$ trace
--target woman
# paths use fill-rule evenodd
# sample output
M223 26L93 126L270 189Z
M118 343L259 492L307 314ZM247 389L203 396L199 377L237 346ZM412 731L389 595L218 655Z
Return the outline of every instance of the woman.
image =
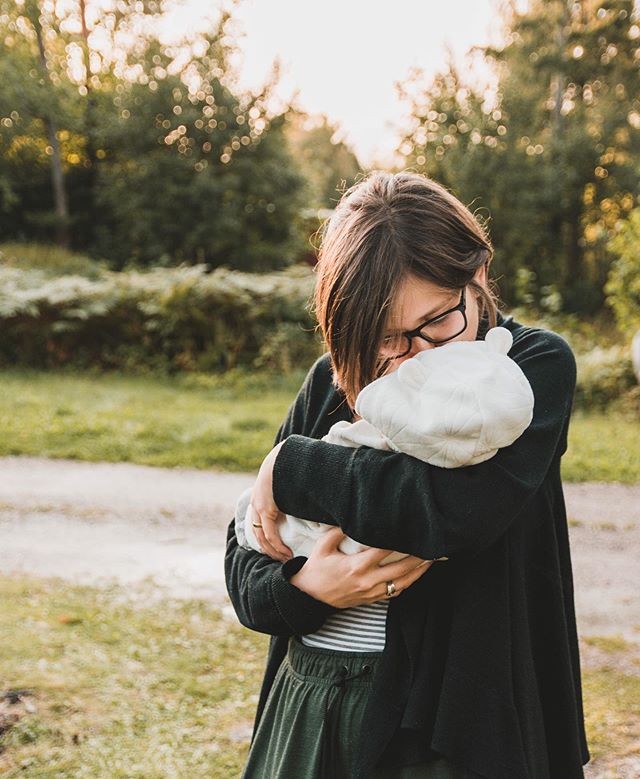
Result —
M304 777L402 778L575 779L590 757L585 736L569 542L560 472L575 387L575 359L566 341L551 331L526 326L499 312L487 272L494 253L484 230L465 206L439 184L419 174L374 172L345 192L330 221L319 252L315 297L316 313L328 350L311 368L259 472L251 500L255 533L269 556L237 547L233 520L229 525L225 563L227 588L240 622L249 628L272 635L244 779ZM533 422L521 437L482 464L443 470L399 452L344 447L319 440L337 419L354 420L354 399L363 386L422 350L455 340L479 339L496 323L511 330L514 342L510 353L531 383L535 399ZM308 557L293 557L278 537L276 521L280 512L335 525ZM336 549L344 534L375 548L347 556ZM377 566L391 549L410 555L388 566Z

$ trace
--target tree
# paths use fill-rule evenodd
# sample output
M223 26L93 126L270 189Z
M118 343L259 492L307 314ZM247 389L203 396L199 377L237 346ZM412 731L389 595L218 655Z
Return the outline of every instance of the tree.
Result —
M290 264L301 247L303 237L296 229L296 216L302 203L303 178L293 162L283 131L284 114L272 115L267 107L278 73L274 73L257 95L238 95L225 77L228 53L222 45L223 31L218 29L176 49L163 47L157 39L149 38L128 62L142 74L138 81L119 81L112 100L118 114L98 135L103 162L100 168L97 198L102 217L96 235L95 252L108 257L128 257L139 263L196 259L214 266L223 264L242 269L268 269Z
M362 169L356 155L344 140L340 139L340 131L336 123L331 122L325 114L314 117L299 109L289 111L286 130L294 155L309 186L307 206L314 209L334 208L341 195L342 191L353 184Z
M488 209L496 252L495 268L499 275L502 295L509 303L532 302L542 306L561 306L570 311L591 311L603 305L602 287L612 259L606 245L616 221L633 207L640 193L638 166L640 147L640 98L637 85L640 62L638 15L632 0L544 0L532 0L522 12L510 1L501 8L506 33L503 47L479 47L478 52L495 64L497 80L496 98L489 99L463 84L452 63L428 85L420 87L420 75L410 79L405 91L415 90L410 110L412 125L400 147L409 163L442 180L467 202L479 200Z
M162 42L152 23L164 11L161 2L119 0L100 12L82 0L62 8L48 4L36 20L49 47L47 64L51 82L50 97L57 122L52 134L60 148L60 160L68 191L72 245L112 260L115 268L131 261L139 263L197 261L246 269L270 269L291 263L304 247L305 236L297 217L303 202L303 176L294 161L284 131L287 110L277 115L268 107L279 75L277 64L257 94L240 92L230 61L236 43L230 31L233 8L225 11L202 32L195 32L172 46ZM4 39L0 75L10 78L11 90L0 98L0 147L4 152L0 170L0 219L7 235L47 237L46 223L35 236L29 212L41 217L47 210L27 171L38 171L48 159L47 126L48 107L38 112L35 81L43 76L32 65L38 49L25 10L4 1L6 13L0 17L0 40ZM18 84L26 79L25 98Z
M60 245L68 244L69 216L67 186L65 179L64 140L68 135L68 121L74 116L72 91L60 81L58 74L60 51L57 26L46 27L49 16L36 0L26 0L21 8L4 0L0 5L0 76L3 88L0 94L0 144L1 154L0 227L5 235L16 235L51 231Z

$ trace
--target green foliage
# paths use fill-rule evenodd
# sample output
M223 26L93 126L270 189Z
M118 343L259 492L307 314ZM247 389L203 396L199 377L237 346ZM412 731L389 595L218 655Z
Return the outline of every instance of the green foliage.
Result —
M12 261L0 264L0 319L4 336L0 345L0 364L39 367L69 366L125 369L133 372L156 371L218 372L241 366L287 374L301 365L310 365L325 349L311 311L315 274L303 265L270 274L249 274L220 267L209 273L204 265L113 272L94 262L58 250L40 255L36 246L22 253L18 245L5 253ZM516 308L511 311L517 321L559 332L568 340L577 356L578 368L576 406L602 408L625 396L635 383L628 346L620 344L621 334L605 316L588 321L574 314L546 311L540 313ZM59 275L72 266L91 275Z
M626 412L631 419L640 419L640 411L636 413L633 399L636 385L629 346L609 312L605 311L597 316L587 319L576 314L550 311L538 312L523 307L509 310L515 320L531 326L544 328L560 334L570 345L576 357L577 369L577 379L574 406L581 409L603 410L611 408Z
M0 319L4 333L0 348L0 364L49 367L59 365L115 367L128 369L191 370L223 370L240 364L279 367L291 366L297 360L322 354L309 308L316 278L309 268L298 266L270 274L250 274L219 267L209 274L204 264L123 272L103 271L95 281L79 275L52 278L37 270L24 270L0 265Z
M535 327L541 327L559 333L567 340L575 354L586 354L596 347L607 348L619 345L624 340L623 335L617 327L614 319L610 311L605 310L589 318L573 313L544 310L540 311L532 307L521 306L508 309L508 313L512 315L516 321Z
M343 191L354 183L361 170L357 157L345 143L339 139L339 127L323 115L312 120L304 113L291 111L287 122L286 133L297 161L308 185L309 193L306 203L309 208L318 209L335 207Z
M310 364L325 351L322 340L318 337L313 337L312 332L315 328L308 327L304 328L300 323L288 322L282 322L269 332L260 347L259 353L253 364L256 368L291 373L297 366Z
M616 225L640 200L638 161L640 154L640 109L637 98L639 43L637 32L638 15L633 0L616 0L595 4L587 0L533 0L521 11L516 3L503 4L504 47L477 47L474 54L495 66L498 83L495 98L488 99L483 90L464 83L452 61L428 83L419 70L401 87L410 105L411 126L400 146L406 165L436 178L450 188L491 230L496 249L493 269L506 305L532 305L591 314L603 305L602 289L612 258L606 245Z
M81 30L80 4L45 6L30 0L27 7L0 0L0 213L0 232L7 238L47 241L59 233L51 186L52 159L60 157L70 212L68 230L74 247L111 261L114 270L128 263L143 265L197 261L215 267L224 263L243 270L270 270L290 265L307 248L307 236L298 215L305 200L304 179L293 158L284 132L286 112L275 115L269 107L278 74L272 74L258 94L239 92L230 62L235 46L230 30L231 11L223 12L218 22L172 46L161 45L152 22L164 11L162 2L115 2L90 21L90 35L86 38L72 30ZM45 75L34 31L42 27L47 67ZM52 149L52 126L61 152Z
M624 331L630 334L640 328L640 208L636 208L629 215L628 219L620 224L618 231L608 243L608 248L616 258L612 266L605 289L607 296L606 302L614 312L619 326Z
M108 152L98 171L96 201L100 216L92 249L99 255L115 259L126 258L139 265L165 258L172 263L194 259L216 266L223 263L242 270L270 270L290 264L305 247L305 237L297 220L303 183L283 138L283 117L272 118L266 131L258 133L244 126L255 123L250 112L259 110L249 105L241 115L239 100L227 89L211 80L193 97L178 77L165 77L153 91L146 85L127 85L118 100L127 119L121 119L110 137L105 133L103 143ZM139 140L131 146L131 134Z
M577 355L577 382L575 402L577 406L593 409L605 409L615 400L623 398L627 392L637 384L631 361L630 353L627 346L615 346L607 348L596 347L588 353Z

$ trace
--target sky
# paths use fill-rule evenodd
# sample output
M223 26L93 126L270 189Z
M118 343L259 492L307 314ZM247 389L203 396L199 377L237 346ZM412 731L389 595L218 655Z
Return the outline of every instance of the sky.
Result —
M281 61L281 73L277 95L284 101L295 98L296 105L312 114L324 113L341 128L338 137L351 145L363 165L391 164L407 109L393 84L405 80L414 66L422 69L427 79L445 66L448 46L465 82L491 89L492 73L477 57L470 60L465 56L472 46L500 42L502 33L495 0L395 0L391 3L367 0L241 0L236 9L235 33L240 50L234 63L241 87L256 91L265 81L275 58ZM195 26L214 8L223 7L223 0L187 0L171 25L184 28Z

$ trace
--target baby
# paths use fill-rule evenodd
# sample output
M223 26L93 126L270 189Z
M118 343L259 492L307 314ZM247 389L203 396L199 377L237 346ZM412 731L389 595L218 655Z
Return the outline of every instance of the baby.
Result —
M534 397L530 384L521 369L508 355L512 342L511 332L502 326L487 330L484 340L470 341L453 341L437 348L425 350L402 362L398 369L373 381L362 389L356 398L355 409L360 419L352 424L343 420L334 424L321 440L352 447L366 446L405 453L438 467L451 468L480 463L495 455L498 449L512 444L530 424L533 416ZM283 542L297 555L309 556L319 536L330 529L331 525L286 515L278 523L278 531ZM252 490L251 486L238 497L235 512L235 533L240 546L263 552L255 536L247 510ZM338 546L342 552L350 554L369 548L346 536ZM398 552L392 552L379 563L383 565L408 555Z

